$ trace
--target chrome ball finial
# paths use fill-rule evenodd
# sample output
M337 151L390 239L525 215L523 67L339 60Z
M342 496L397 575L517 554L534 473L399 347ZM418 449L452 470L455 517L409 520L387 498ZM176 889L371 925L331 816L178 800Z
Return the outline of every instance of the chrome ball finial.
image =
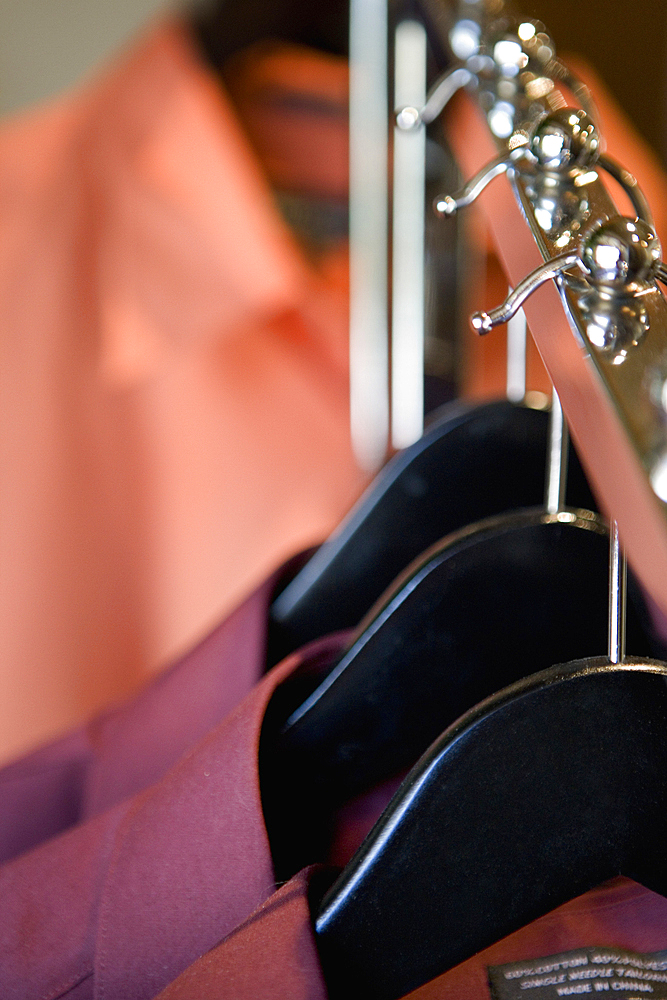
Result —
M563 108L549 114L538 123L533 132L530 142L530 150L540 166L545 170L558 173L564 173L582 169L588 169L596 160L600 151L600 135L593 121L584 110L573 108Z
M592 283L601 290L616 294L631 295L656 278L661 259L661 244L653 229L641 219L632 219L622 216L615 216L593 229L583 237L582 261L591 278Z

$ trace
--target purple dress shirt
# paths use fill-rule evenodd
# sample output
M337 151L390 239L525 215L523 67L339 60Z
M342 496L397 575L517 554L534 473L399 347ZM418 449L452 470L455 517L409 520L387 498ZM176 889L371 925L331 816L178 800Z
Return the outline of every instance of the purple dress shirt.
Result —
M75 824L90 818L154 783L233 709L261 678L264 670L269 605L277 584L304 562L307 554L297 556L268 579L199 645L130 700L96 717L89 724L0 770L0 862L4 862Z
M307 887L315 869L304 870L283 887L276 886L261 805L258 770L259 737L266 707L277 686L299 671L320 674L339 656L345 637L328 637L295 654L258 681L263 669L267 613L275 582L272 578L203 643L134 699L74 734L0 771L0 843L6 855L17 855L0 868L0 996L5 1000L254 1000L324 1000L327 996L311 926ZM667 948L667 900L623 878L570 902L415 992L414 1000L490 1000L485 967L595 944L650 952ZM341 863L359 838L357 803L338 830ZM382 796L365 818L366 826L382 806Z
M308 910L307 891L311 869L300 873L265 902L246 921L209 953L201 957L159 994L156 1000L327 1000L327 991L319 966ZM627 879L618 878L569 902L495 944L431 982L409 994L409 1000L491 1000L486 968L512 962L521 962L591 946L649 952L664 950L667 943L667 899Z
M186 968L242 924L276 889L269 845L263 820L258 775L259 736L266 706L277 685L299 669L320 672L342 651L340 635L311 645L303 654L294 654L264 677L247 697L155 784L0 867L0 998L52 1000L65 996L83 1000L149 1000Z

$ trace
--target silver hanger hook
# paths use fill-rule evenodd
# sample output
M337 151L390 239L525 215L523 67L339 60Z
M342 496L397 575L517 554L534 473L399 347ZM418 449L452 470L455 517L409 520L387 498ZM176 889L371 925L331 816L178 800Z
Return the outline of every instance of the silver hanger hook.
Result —
M479 334L485 334L510 319L534 291L547 281L574 267L578 267L591 291L596 291L607 300L627 300L648 288L657 280L667 282L667 269L661 259L661 245L653 229L643 220L620 216L615 216L590 228L580 239L576 250L559 255L541 265L520 282L502 305L488 312L475 312L471 319L472 326Z
M438 79L427 95L424 105L420 108L410 105L399 108L396 113L396 124L402 131L412 131L433 122L444 109L456 92L470 84L474 79L474 74L464 67L457 67L448 71Z
M511 169L536 171L563 183L577 185L587 172L601 168L616 180L628 196L638 217L653 227L653 218L649 204L636 179L630 172L601 151L601 137L593 120L584 110L573 108L562 108L545 115L537 121L527 135L518 132L512 137L513 148L494 159L481 170L455 195L444 195L437 198L434 204L436 213L443 216L450 215L473 203L492 180Z
M471 318L471 323L474 330L481 335L489 333L495 327L505 323L512 318L531 294L544 283L576 265L584 272L582 257L579 252L569 252L553 258L538 267L519 283L500 306L487 312L483 311L475 312Z
M620 543L618 524L613 518L610 525L609 589L608 650L608 657L611 664L618 664L623 663L625 656L626 634L627 578L627 561Z

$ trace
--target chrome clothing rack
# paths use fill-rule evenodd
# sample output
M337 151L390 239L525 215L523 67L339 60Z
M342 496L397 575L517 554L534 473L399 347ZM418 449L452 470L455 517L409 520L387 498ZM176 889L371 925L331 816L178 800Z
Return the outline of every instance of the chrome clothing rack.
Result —
M587 87L558 59L554 44L540 22L519 16L511 3L489 0L448 5L441 0L422 0L410 20L420 17L431 40L450 57L449 69L431 88L424 101L395 108L396 133L415 135L438 116L458 90L466 94L465 104L457 106L458 125L449 136L463 170L474 177L459 194L446 193L436 201L436 213L449 216L482 195L493 178L504 174L507 181L495 181L489 221L513 291L502 308L473 316L473 325L481 335L510 318L524 303L530 328L560 398L580 455L603 508L618 521L620 534L636 574L667 614L667 304L659 286L667 276L649 205L631 172L605 155L595 105ZM629 216L621 215L602 178L609 174L624 190L633 208ZM404 282L406 265L394 263L393 284ZM413 269L418 267L419 246L413 232ZM396 377L408 365L394 365ZM422 349L417 331L415 351Z

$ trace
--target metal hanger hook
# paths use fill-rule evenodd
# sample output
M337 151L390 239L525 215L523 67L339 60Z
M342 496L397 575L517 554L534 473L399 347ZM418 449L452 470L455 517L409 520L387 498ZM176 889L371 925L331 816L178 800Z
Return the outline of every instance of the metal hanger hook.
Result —
M432 123L444 109L455 93L473 81L475 76L466 67L459 67L448 71L438 79L427 95L426 100L422 108L417 108L413 106L406 106L398 109L395 118L397 127L403 131L414 131L421 127Z
M498 156L474 176L457 195L440 195L433 204L437 215L444 216L450 215L474 202L491 180L515 166L519 169L526 167L533 168L566 184L576 181L577 177L593 169L602 168L616 180L628 196L638 217L653 227L653 217L647 200L634 176L626 169L602 152L600 134L591 116L584 110L569 107L556 110L543 116L533 127L529 135L517 130L510 140L511 150Z
M648 287L657 279L667 282L667 269L661 259L661 245L653 228L641 219L622 216L615 216L592 227L580 240L577 249L557 256L538 267L519 283L502 305L488 312L475 312L471 319L472 326L479 334L485 334L510 319L534 291L548 280L575 266L579 267L591 289L610 299L627 300Z
M558 256L546 262L532 272L518 284L502 304L498 307L488 312L480 311L474 313L471 318L471 323L474 330L481 335L489 333L495 327L507 322L521 307L527 298L539 287L546 282L572 267L577 266L585 270L580 252L570 252Z

